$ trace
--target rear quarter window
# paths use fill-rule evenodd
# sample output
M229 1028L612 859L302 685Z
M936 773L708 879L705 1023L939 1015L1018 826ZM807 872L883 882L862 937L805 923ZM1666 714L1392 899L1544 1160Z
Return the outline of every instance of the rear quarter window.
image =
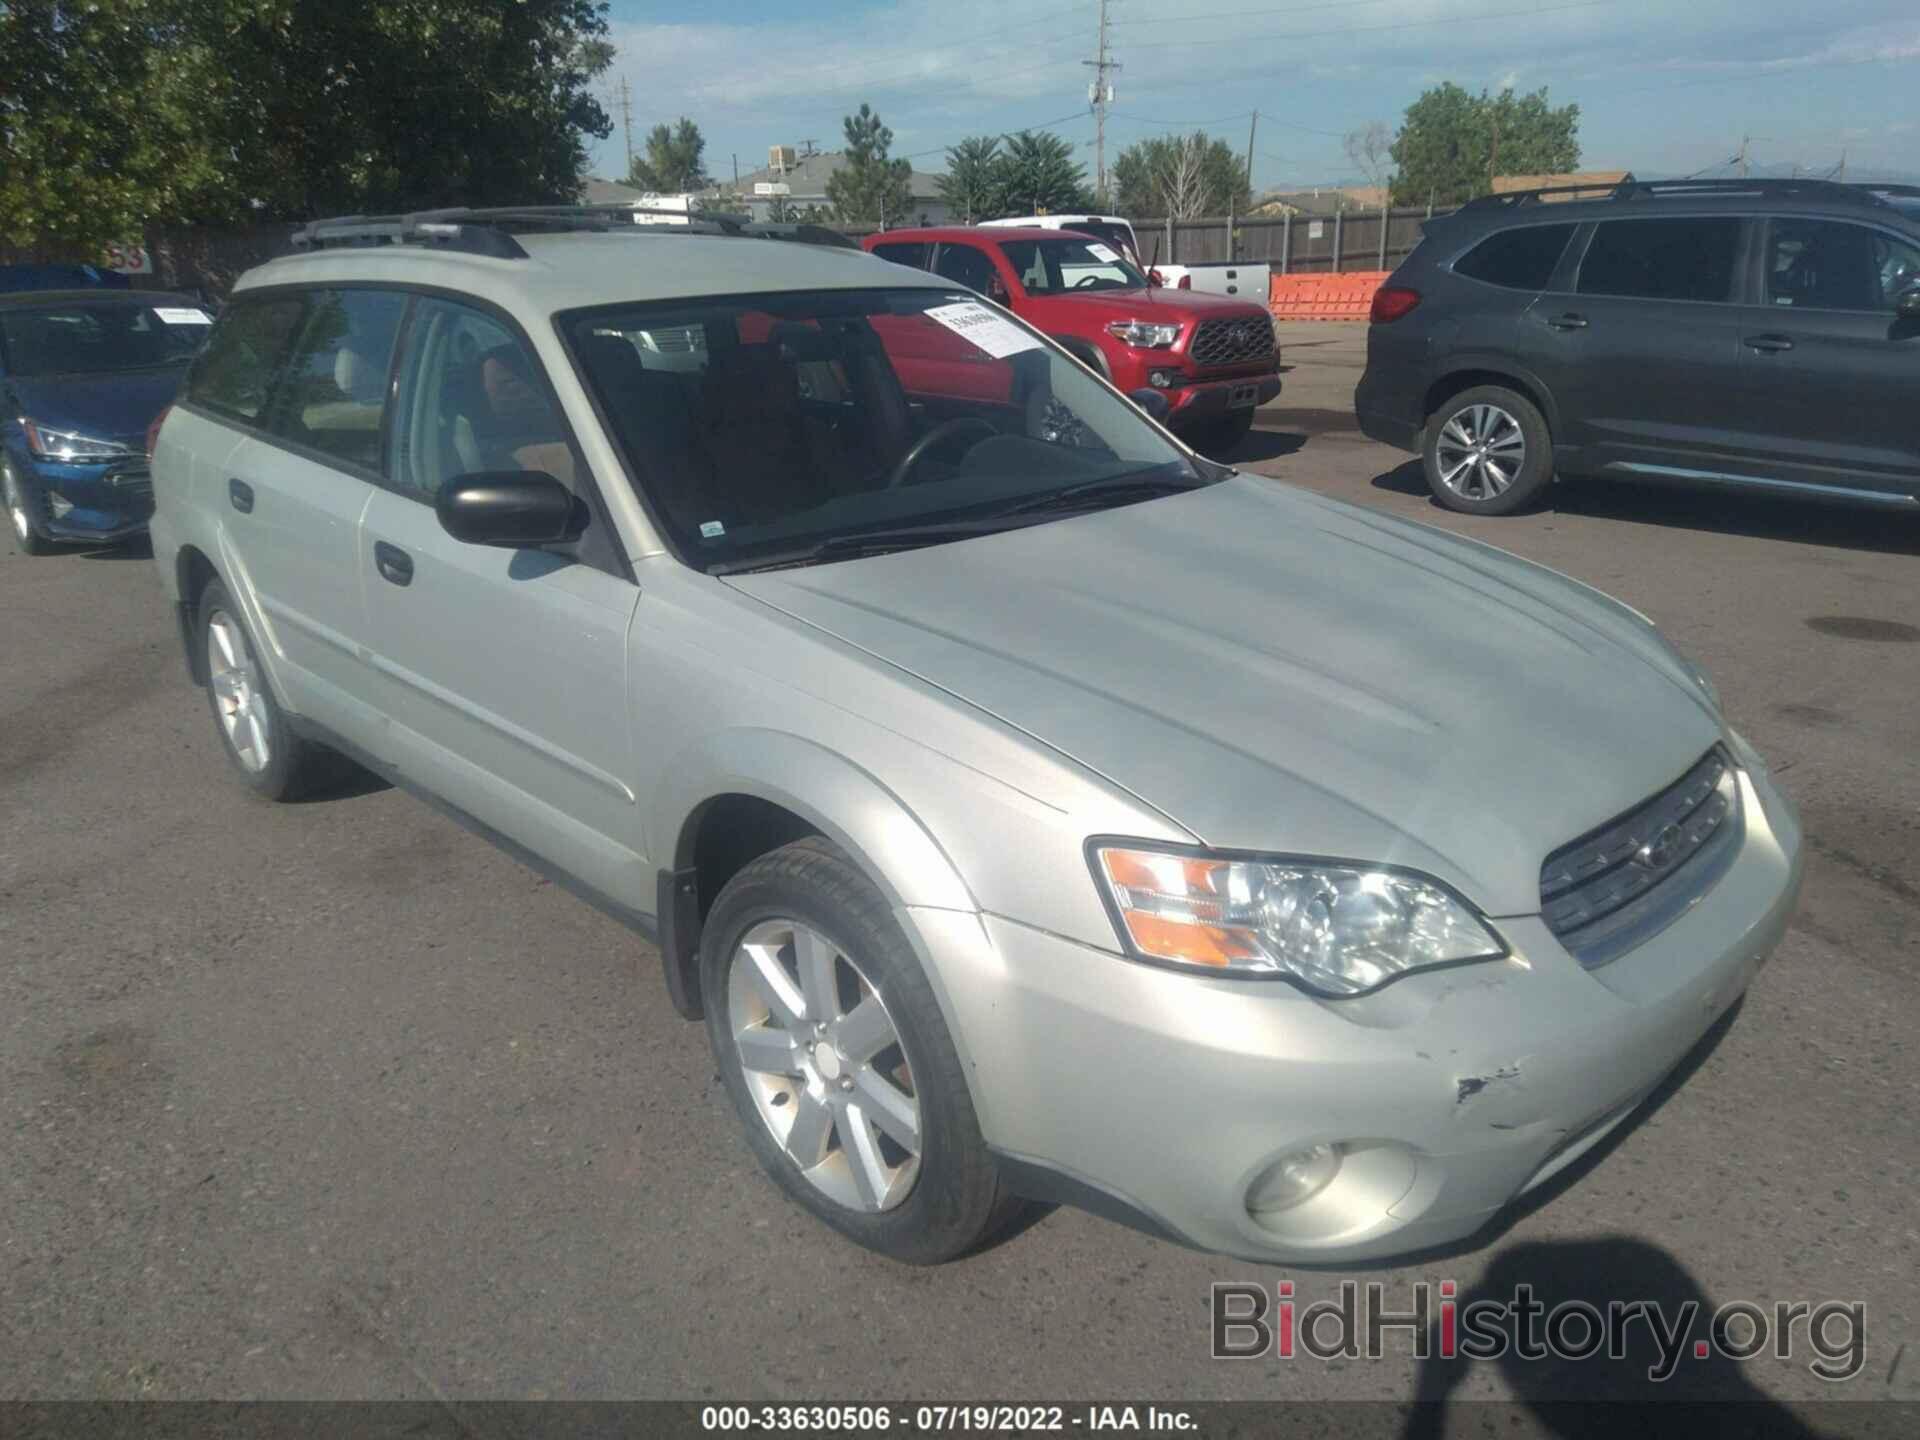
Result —
M1533 291L1545 290L1576 228L1572 223L1514 228L1489 235L1456 261L1453 267L1456 274L1504 288Z
M224 311L186 381L186 399L215 412L245 421L257 421L285 364L307 304L302 295L281 295L254 299L237 296Z

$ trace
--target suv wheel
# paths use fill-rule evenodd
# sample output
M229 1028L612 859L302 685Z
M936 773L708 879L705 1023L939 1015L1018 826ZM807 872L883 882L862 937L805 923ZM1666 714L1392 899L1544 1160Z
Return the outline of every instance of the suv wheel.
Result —
M297 798L338 775L339 757L295 734L276 700L236 606L221 581L211 581L201 593L197 614L211 710L226 753L248 787L265 798L278 801Z
M11 463L0 459L0 491L19 551L28 556L45 555L51 548L50 543L38 530L33 513L37 503L17 476Z
M1426 478L1437 501L1448 508L1468 513L1506 515L1532 504L1552 479L1551 437L1543 416L1527 398L1505 387L1480 386L1465 391L1447 401L1428 421L1423 453Z
M709 1035L723 1080L762 1167L798 1202L856 1242L899 1261L929 1265L959 1257L991 1238L1020 1208L1004 1191L980 1133L961 1066L932 991L883 895L835 845L811 836L759 857L739 871L718 895L702 931L701 978Z

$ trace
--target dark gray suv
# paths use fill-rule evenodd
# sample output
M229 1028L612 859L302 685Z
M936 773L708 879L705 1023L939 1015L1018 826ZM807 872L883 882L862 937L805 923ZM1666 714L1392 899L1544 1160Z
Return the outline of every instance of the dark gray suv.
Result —
M1629 182L1593 199L1569 188L1484 197L1428 224L1424 239L1376 296L1356 411L1367 436L1421 454L1433 495L1456 511L1506 515L1535 501L1557 473L1729 486L1920 510L1920 189L1805 181Z

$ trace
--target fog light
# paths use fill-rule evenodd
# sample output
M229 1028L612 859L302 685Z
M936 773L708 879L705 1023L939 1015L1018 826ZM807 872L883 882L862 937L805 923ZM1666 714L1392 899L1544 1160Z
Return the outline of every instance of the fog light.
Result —
M1340 1168L1340 1156L1337 1148L1327 1143L1283 1155L1259 1175L1248 1190L1247 1209L1256 1216L1287 1210L1317 1195L1333 1180Z
M47 498L52 517L56 519L62 519L72 512L75 505L57 492L48 492Z
M1158 388L1167 388L1174 382L1170 371L1156 369L1149 372L1149 381L1152 386Z

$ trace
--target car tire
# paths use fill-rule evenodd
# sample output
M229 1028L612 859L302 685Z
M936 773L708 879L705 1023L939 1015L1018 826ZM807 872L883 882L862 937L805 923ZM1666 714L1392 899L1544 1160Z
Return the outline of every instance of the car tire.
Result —
M36 508L44 504L19 479L11 462L0 458L0 500L4 505L17 548L23 555L40 556L49 553L52 548L50 540L40 532L35 514Z
M721 1076L757 1159L789 1196L838 1231L871 1250L909 1264L931 1265L957 1258L992 1240L1023 1208L1005 1189L983 1140L962 1067L930 984L883 894L836 845L809 836L761 856L743 867L720 891L704 924L701 946L701 983L709 1037Z
M1502 386L1476 386L1451 397L1427 420L1422 452L1424 473L1435 499L1444 507L1468 514L1509 515L1535 504L1553 478L1552 439L1547 423L1536 406L1524 395Z
M1195 432L1193 443L1195 449L1212 459L1223 461L1231 457L1244 441L1253 427L1254 413L1252 409L1246 409L1207 423Z
M196 630L212 715L225 753L244 783L259 796L274 801L294 800L338 779L345 765L337 754L296 734L275 697L237 606L221 582L214 579L202 590L196 609Z

